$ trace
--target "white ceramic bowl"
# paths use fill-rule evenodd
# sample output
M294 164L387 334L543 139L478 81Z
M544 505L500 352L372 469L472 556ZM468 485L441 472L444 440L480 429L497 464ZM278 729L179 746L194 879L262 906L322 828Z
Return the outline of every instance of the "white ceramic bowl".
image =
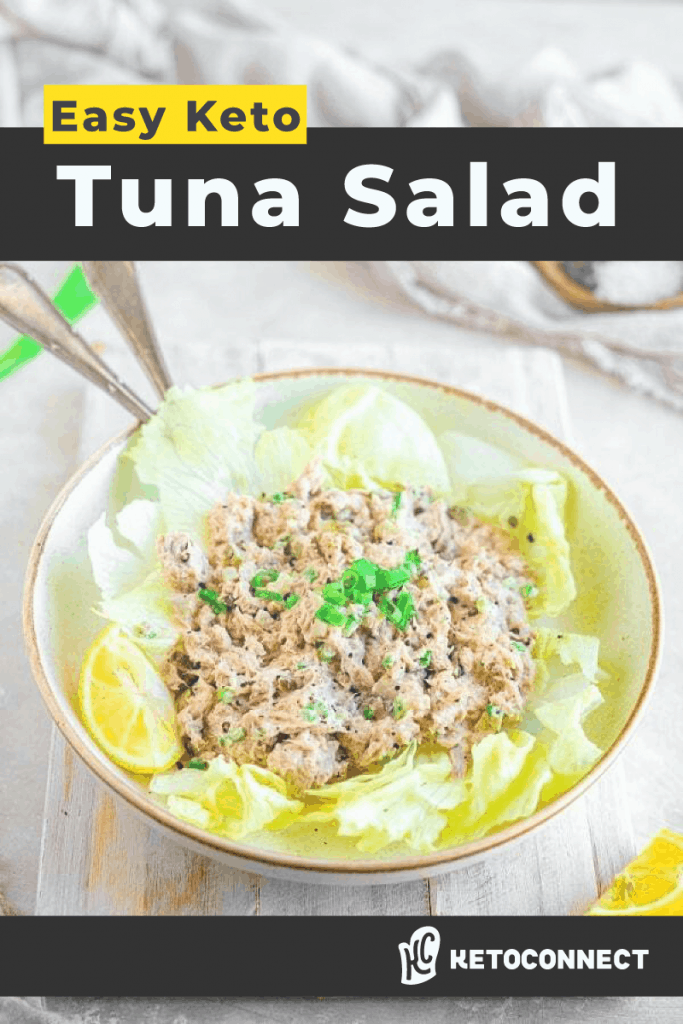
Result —
M612 764L636 726L655 677L661 644L661 607L656 579L648 551L636 526L612 491L574 452L530 422L504 408L463 391L416 378L359 370L307 370L257 376L259 403L269 426L285 421L300 404L347 380L381 380L384 386L411 405L439 432L449 428L472 434L521 456L530 463L557 469L571 481L568 522L578 597L561 622L563 628L600 636L602 661L610 671L610 680L602 687L606 702L589 717L588 733L607 752L580 783L526 819L475 842L427 855L364 860L347 839L331 842L324 856L310 854L305 833L283 841L282 833L270 833L256 844L231 841L200 830L171 816L148 796L143 781L112 764L91 739L79 719L75 703L80 667L85 651L104 624L91 610L98 598L86 551L86 530L110 503L113 489L122 490L122 470L117 460L133 429L115 437L89 459L67 483L44 519L30 556L24 600L25 634L35 678L56 724L88 767L115 793L144 815L146 820L197 851L217 857L235 867L264 874L318 882L359 884L406 880L451 870L458 862L491 855L560 813Z

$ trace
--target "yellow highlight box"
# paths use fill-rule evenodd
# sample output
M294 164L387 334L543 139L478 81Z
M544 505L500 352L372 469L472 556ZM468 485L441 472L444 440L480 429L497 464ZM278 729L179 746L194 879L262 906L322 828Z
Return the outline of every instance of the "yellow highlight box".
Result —
M307 140L306 85L44 85L44 143L52 144L305 144Z

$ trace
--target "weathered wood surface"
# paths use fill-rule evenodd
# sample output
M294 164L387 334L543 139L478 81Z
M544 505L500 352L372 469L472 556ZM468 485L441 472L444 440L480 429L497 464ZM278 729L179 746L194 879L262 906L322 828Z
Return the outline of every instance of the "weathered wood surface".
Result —
M415 1021L443 1024L461 1020L471 1024L587 1024L678 1024L683 1018L683 999L647 996L570 998L536 997L428 997L412 996L373 998L324 997L246 998L215 998L57 997L46 997L47 1006L93 1024L182 1024L188 1021L198 1024L300 1024L303 1020L315 1024L411 1024Z
M40 871L36 907L37 914L153 914L311 915L332 914L579 914L635 852L622 772L618 764L583 798L531 836L484 861L427 881L371 887L340 887L276 881L226 868L158 834L92 777L54 729L47 788ZM558 436L571 441L561 363L557 355L545 350L502 348L496 359L483 358L475 346L456 365L447 347L411 348L405 346L328 348L323 343L258 341L239 352L239 373L320 365L355 365L415 374L451 383L482 394L529 416Z

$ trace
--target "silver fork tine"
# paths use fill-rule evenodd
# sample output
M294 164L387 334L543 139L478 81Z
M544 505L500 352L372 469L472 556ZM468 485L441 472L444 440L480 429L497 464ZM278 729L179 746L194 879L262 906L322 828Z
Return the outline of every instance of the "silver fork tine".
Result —
M144 422L152 416L152 410L126 385L117 376L72 327L53 304L47 295L22 267L12 263L0 263L0 317L16 330L33 338L56 356L115 399L137 418Z
M156 338L140 288L135 266L132 261L81 261L92 290L99 296L109 315L127 341L161 398L172 384L171 378Z

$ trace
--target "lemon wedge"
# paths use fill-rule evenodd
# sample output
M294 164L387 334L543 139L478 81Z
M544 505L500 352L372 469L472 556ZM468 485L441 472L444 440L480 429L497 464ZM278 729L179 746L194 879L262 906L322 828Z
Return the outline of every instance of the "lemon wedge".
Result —
M592 916L683 916L683 836L664 828L644 850L615 880L610 888L587 913Z
M95 741L116 764L136 774L150 774L167 769L181 757L183 750L176 731L173 699L152 663L118 625L111 625L99 635L85 656L79 687L79 703L84 724Z

